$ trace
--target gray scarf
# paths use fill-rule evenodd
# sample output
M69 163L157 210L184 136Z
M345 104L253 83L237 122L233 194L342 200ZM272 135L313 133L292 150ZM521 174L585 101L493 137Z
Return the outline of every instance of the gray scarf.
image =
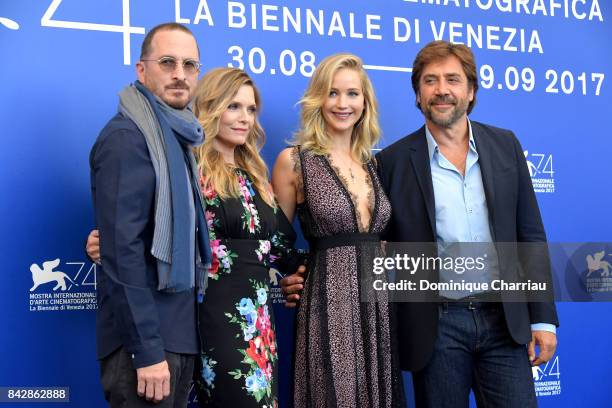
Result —
M172 176L169 172L168 152L164 140L164 127L168 130L168 123L159 123L170 115L173 122L184 122L185 126L198 128L197 120L189 108L181 110L170 108L158 98L154 96L138 82L135 87L131 85L123 89L120 93L120 102L119 111L135 123L144 136L156 177L155 208L155 222L151 254L157 259L171 265L171 268L158 268L159 279L158 290L181 291L195 286L195 280L202 280L201 276L196 277L192 272L196 266L192 263L188 268L190 276L184 276L186 259L176 259L173 263L173 233L178 225L173 225L172 186L170 181ZM198 177L199 172L191 151L186 153L192 179L190 185L194 187L199 185ZM194 188L194 194L200 194L199 188ZM204 264L209 260L202 253ZM158 102L155 107L151 106L152 101ZM200 128L200 138L204 138ZM196 204L204 202L196 199ZM197 285L202 288L202 281ZM183 268L176 265L183 264ZM142 94L147 91L147 95Z

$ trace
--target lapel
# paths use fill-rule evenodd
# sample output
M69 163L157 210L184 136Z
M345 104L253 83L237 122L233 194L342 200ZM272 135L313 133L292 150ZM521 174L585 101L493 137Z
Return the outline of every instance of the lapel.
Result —
M427 214L433 233L434 239L436 236L435 205L434 194L427 142L425 132L425 125L418 132L417 136L410 141L409 148L409 152L414 173L421 191L427 210Z
M478 160L481 171L488 211L491 234L494 242L496 240L494 216L495 202L495 188L492 152L491 138L487 136L481 127L476 123L472 121L472 130L478 154Z

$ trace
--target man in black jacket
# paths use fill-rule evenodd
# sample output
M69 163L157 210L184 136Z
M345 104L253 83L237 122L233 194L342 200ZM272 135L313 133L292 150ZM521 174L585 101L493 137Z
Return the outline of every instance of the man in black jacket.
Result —
M196 311L198 291L204 291L205 275L197 263L206 264L210 257L201 199L197 185L197 171L190 147L203 142L203 131L188 106L196 86L200 67L198 46L192 33L182 25L169 23L154 27L144 39L140 60L136 65L138 81L121 91L119 113L112 118L101 132L90 154L92 190L97 224L100 231L101 271L98 275L97 355L101 362L101 380L106 398L113 407L149 406L154 402L160 407L186 407L195 359L199 352Z

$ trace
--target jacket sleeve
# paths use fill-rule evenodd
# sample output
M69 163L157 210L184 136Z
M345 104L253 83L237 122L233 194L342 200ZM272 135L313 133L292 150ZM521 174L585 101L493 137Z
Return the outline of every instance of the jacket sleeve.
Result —
M108 291L117 330L125 349L132 354L134 367L139 369L165 360L164 345L159 330L159 320L153 295L155 278L147 274L148 270L155 270L155 260L148 252L153 225L152 218L155 189L155 176L144 138L141 133L128 129L117 128L101 135L91 154L91 165L95 213L100 232L102 271L108 277L109 285Z
M387 185L387 181L384 176L383 163L383 152L381 151L376 154L373 161L375 166L376 172L384 192L388 195L389 193L389 186ZM387 225L381 234L381 240L386 241L393 241L393 219Z
M523 271L527 271L528 277L540 282L545 282L550 291L550 301L539 300L528 304L531 324L544 323L559 325L553 293L553 286L548 248L546 244L547 240L538 204L527 165L523 154L523 150L517 138L512 134L514 145L514 152L518 168L517 232L517 239L519 247L519 258ZM532 245L528 243L537 243Z

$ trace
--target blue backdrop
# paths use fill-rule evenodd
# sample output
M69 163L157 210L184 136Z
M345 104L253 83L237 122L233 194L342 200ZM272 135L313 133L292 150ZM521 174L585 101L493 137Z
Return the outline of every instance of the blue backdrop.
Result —
M0 288L1 365L0 387L70 387L70 407L104 407L94 350L95 268L84 258L83 241L93 224L89 187L88 153L99 131L116 110L118 90L135 79L134 65L146 30L161 22L176 21L186 24L197 36L205 70L218 66L244 67L255 79L264 99L262 122L269 138L263 153L269 165L298 126L298 101L317 62L333 52L348 51L360 55L367 65L379 99L384 136L381 148L423 125L422 114L415 108L409 68L417 51L431 40L442 38L472 46L480 69L480 92L471 118L514 130L523 145L551 242L612 242L610 163L612 141L606 120L611 116L612 31L610 2L591 0L456 0L311 1L129 0L37 0L0 3L0 32L2 93L0 121L2 140L0 181L2 186L0 248L5 283ZM541 407L608 406L611 324L612 306L608 303L559 303L559 346L553 361L533 373ZM291 347L292 313L276 305L281 357L282 404L286 407ZM54 283L42 283L36 288L32 273L40 269L66 273L65 286L54 289ZM603 256L612 262L609 249Z

